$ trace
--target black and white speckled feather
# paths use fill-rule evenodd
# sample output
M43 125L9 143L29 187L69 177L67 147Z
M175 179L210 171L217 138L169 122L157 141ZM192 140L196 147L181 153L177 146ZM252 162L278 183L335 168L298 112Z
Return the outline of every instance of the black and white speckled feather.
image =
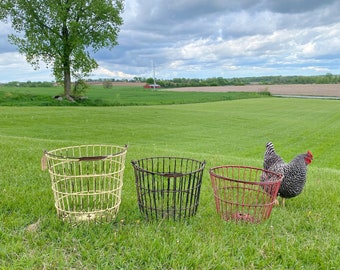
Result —
M305 185L307 173L307 165L305 159L310 152L306 154L301 154L297 156L289 163L285 163L283 159L276 153L273 145L270 141L266 145L266 149L264 157L264 161L263 165L265 170L267 170L283 174L283 179L279 190L278 195L284 198L291 198L299 195L302 191Z
M284 174L283 180L280 186L279 192L279 196L286 198L290 198L299 195L302 191L305 185L307 173L307 166L304 159L306 154L301 154L296 157L289 163L283 166L283 176Z
M265 170L274 169L275 167L275 172L284 173L282 172L284 171L281 172L282 166L286 164L285 163L283 159L275 152L274 146L271 141L266 144L266 150L264 156L264 161L263 166Z

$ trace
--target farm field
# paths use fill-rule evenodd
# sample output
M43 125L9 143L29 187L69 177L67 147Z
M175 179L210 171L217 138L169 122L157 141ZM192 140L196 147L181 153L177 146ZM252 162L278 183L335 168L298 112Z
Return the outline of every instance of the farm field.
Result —
M338 220L340 205L340 160L338 142L340 134L340 119L339 100L325 100L267 97L188 104L99 107L70 107L0 106L0 146L2 157L0 161L0 268L7 269L245 269L340 269L340 224ZM116 221L102 224L84 224L75 226L57 219L48 171L42 171L40 161L44 151L79 144L128 144L128 148L121 207ZM265 144L269 139L273 142L278 153L287 161L310 149L315 157L309 169L306 187L300 196L286 201L286 207L275 207L269 219L257 225L245 223L225 222L217 215L208 170L214 166L231 164L262 167ZM134 174L130 160L155 156L171 156L192 158L206 161L199 207L196 216L181 222L166 221L146 221L138 210Z
M191 87L168 89L171 91L196 92L196 91L213 92L252 92L269 91L273 95L296 95L311 96L340 97L340 84L284 84L282 85L256 85L234 86L225 86L203 87Z

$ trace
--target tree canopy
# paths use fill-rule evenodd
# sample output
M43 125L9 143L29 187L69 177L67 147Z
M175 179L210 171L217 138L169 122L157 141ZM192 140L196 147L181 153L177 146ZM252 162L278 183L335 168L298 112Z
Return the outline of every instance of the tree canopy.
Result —
M89 53L96 52L104 47L111 49L118 44L117 41L119 28L123 23L121 15L124 9L123 0L1 0L0 5L0 20L7 21L11 21L12 27L19 35L9 35L10 42L18 47L20 53L24 54L28 62L35 68L39 68L41 60L51 69L57 81L64 81L64 95L70 98L71 92L71 77L82 77L87 75L99 65Z

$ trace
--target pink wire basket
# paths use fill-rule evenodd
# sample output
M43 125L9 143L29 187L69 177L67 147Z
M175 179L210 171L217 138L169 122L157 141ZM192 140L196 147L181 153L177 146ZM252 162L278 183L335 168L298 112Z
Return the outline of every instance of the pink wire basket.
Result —
M257 168L245 166L225 165L211 168L209 172L212 184L216 206L217 213L221 216L221 218L227 221L231 220L255 223L259 223L264 220L269 218L273 207L275 203L278 191L284 175Z

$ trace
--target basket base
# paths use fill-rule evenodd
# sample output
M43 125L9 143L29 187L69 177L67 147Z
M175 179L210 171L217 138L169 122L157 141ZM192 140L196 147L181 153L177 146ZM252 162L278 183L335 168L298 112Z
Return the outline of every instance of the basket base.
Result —
M226 216L227 221L228 220L231 219L237 221L237 222L240 221L249 222L254 223L255 221L255 220L254 216L253 216L249 214L244 214L240 212L235 212L237 213L234 213L230 216Z
M107 221L114 220L116 217L116 215L110 214L104 214L86 213L82 213L84 214L70 215L65 214L63 215L59 215L59 216L63 221L79 223L84 222L94 222Z
M174 209L173 208L169 209L153 209L140 207L141 212L147 220L153 220L151 219L161 220L166 219L170 220L170 219L174 220L178 220L190 218L196 214L197 206L195 210L190 209L190 211L188 210Z
M94 214L81 214L83 215L78 215L71 218L69 217L65 217L65 219L72 219L76 222L88 221L92 221L96 219L96 215Z

